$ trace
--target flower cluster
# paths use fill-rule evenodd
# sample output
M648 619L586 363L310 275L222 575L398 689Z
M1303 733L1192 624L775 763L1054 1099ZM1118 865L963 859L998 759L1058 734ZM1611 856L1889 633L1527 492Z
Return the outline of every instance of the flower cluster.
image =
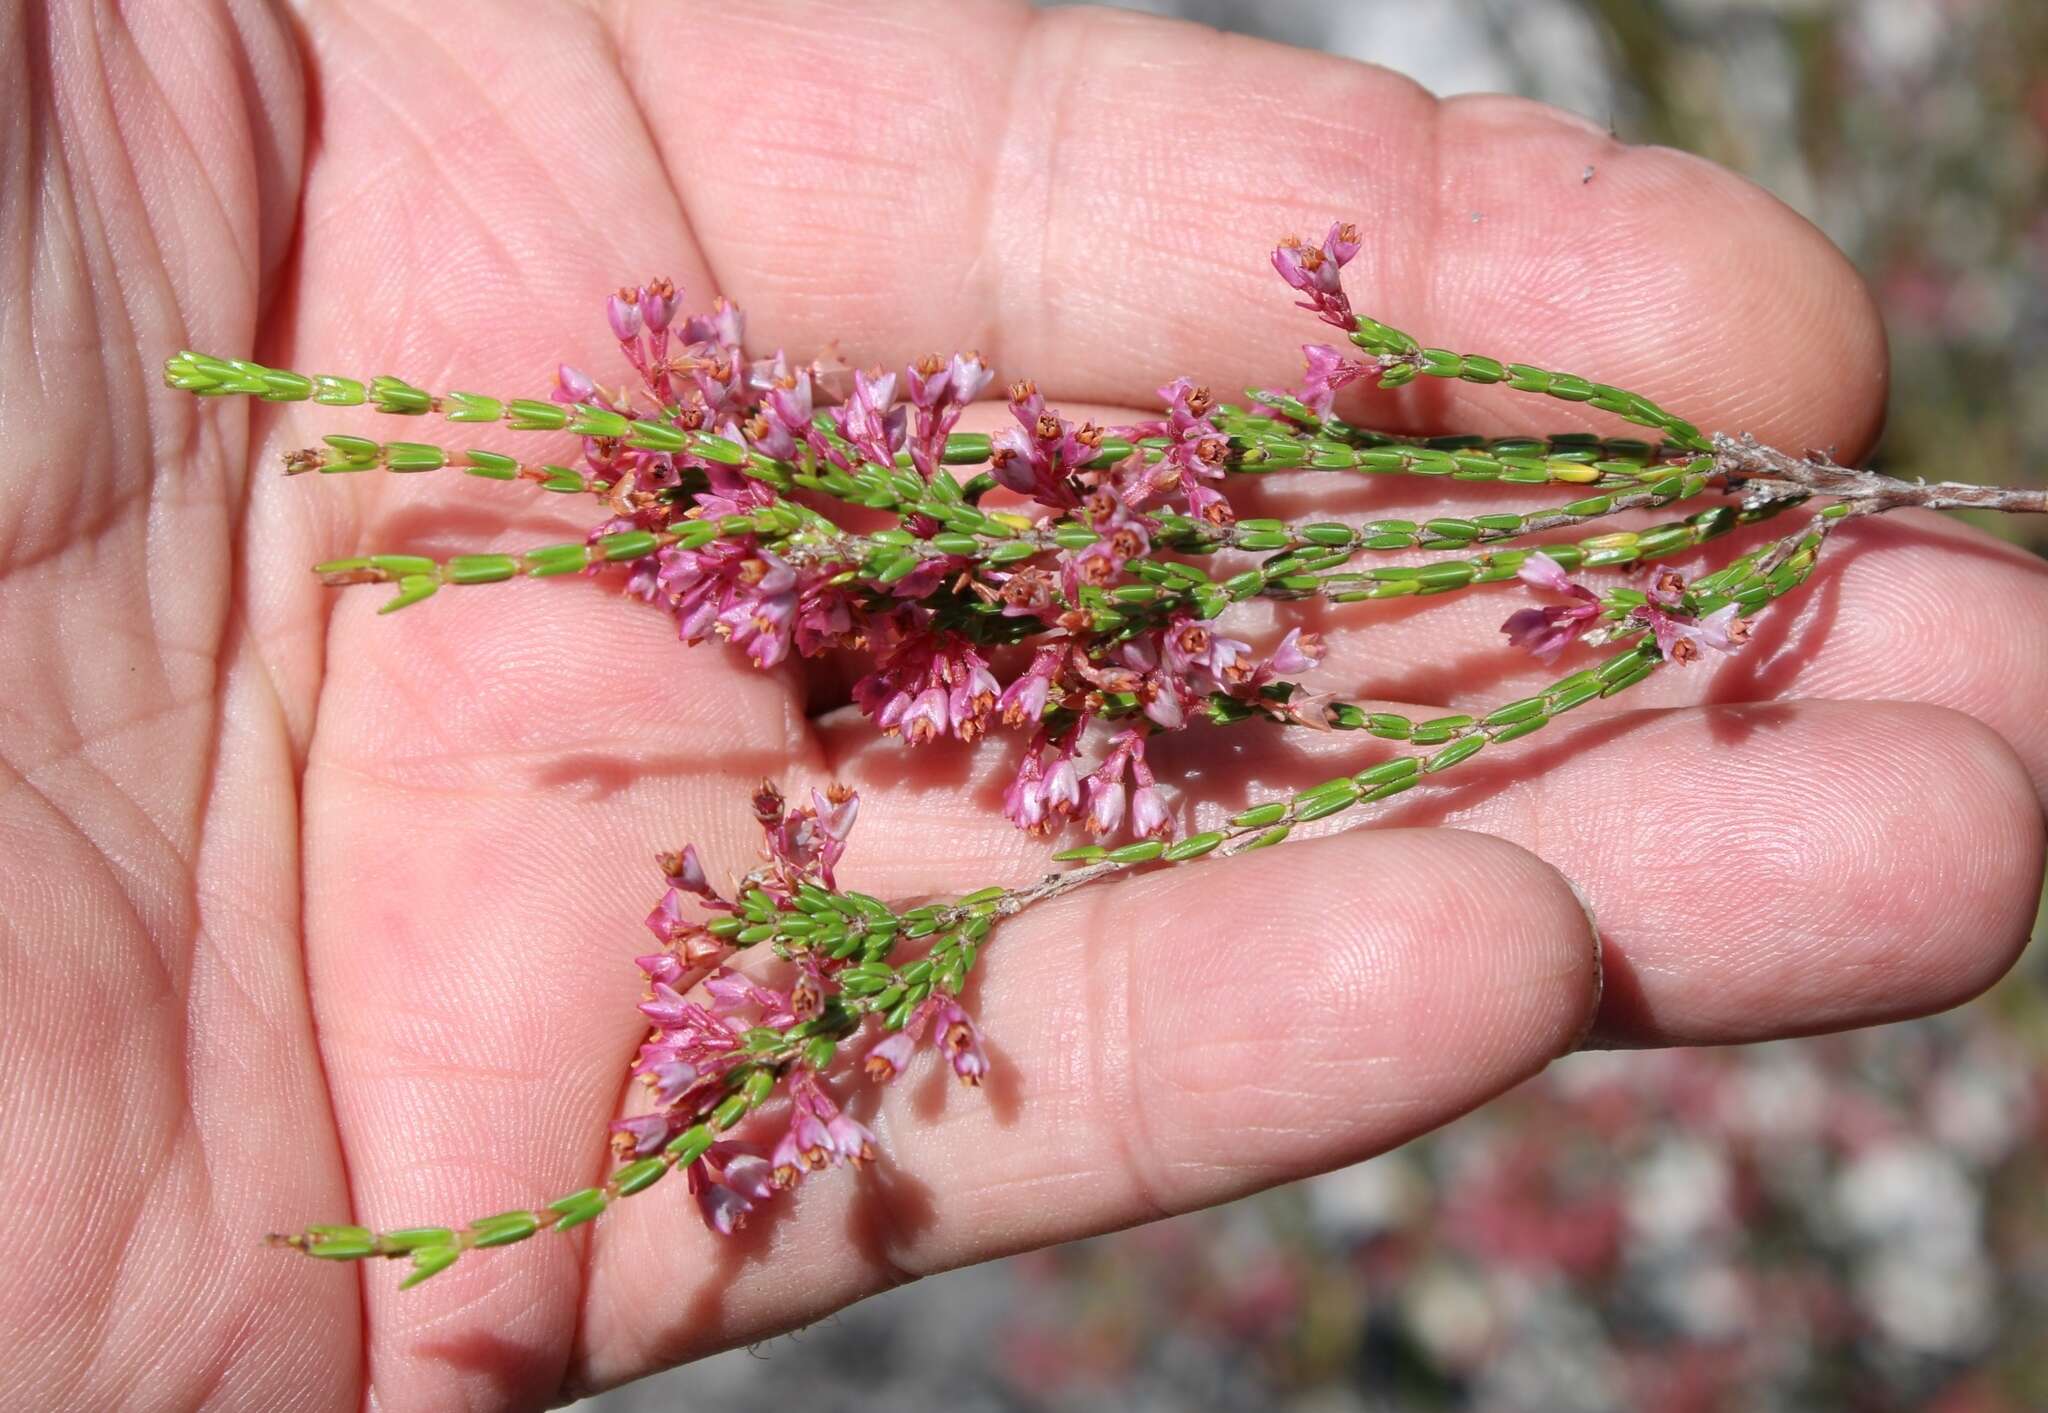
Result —
M709 1228L728 1235L777 1190L792 1187L807 1173L875 1159L876 1138L834 1098L829 1082L843 1049L875 1015L883 1032L858 1069L882 1083L905 1071L928 1030L963 1084L978 1085L988 1066L975 1029L952 989L932 987L928 962L915 982L887 963L900 922L884 908L844 902L833 875L860 809L857 793L815 790L808 805L792 806L774 786L763 785L753 801L766 844L764 863L740 879L730 899L712 885L693 845L661 858L669 886L646 921L662 948L637 960L649 988L638 1009L651 1028L632 1067L654 1107L611 1125L612 1148L621 1160L684 1159L690 1189ZM705 1139L779 1098L787 1103L781 1134L768 1153L742 1139ZM775 986L727 965L735 949L766 943L787 980Z
M1685 664L1698 660L1702 647L1723 653L1733 652L1748 638L1749 624L1738 616L1740 606L1732 601L1702 615L1689 597L1684 576L1668 570L1658 573L1634 610L1620 620L1625 627L1648 627L1663 661ZM1517 570L1519 579L1536 587L1568 596L1568 603L1518 609L1501 626L1510 643L1548 663L1590 631L1608 638L1613 630L1597 627L1605 609L1600 596L1570 579L1558 561L1539 551L1530 554Z

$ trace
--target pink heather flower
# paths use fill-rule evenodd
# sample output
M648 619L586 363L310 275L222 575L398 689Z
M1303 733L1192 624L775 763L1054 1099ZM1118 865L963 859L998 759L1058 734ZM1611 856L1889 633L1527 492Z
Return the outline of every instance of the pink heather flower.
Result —
M969 742L984 734L1002 691L988 667L987 661L969 640L954 633L918 628L905 631L895 645L882 653L878 667L855 683L851 694L856 705L887 734L901 734L909 745L921 745L948 733Z
M804 1170L816 1170L829 1165L833 1152L830 1135L825 1123L813 1108L800 1102L793 1109L788 1133L790 1140Z
M715 299L711 313L690 315L685 321L679 332L681 338L688 344L714 347L729 353L737 353L743 345L745 321L741 310L721 295Z
M791 1187L804 1174L848 1161L858 1165L874 1159L876 1139L870 1131L839 1109L811 1071L798 1070L787 1083L791 1104L790 1122L768 1161L777 1187Z
M684 926L679 891L671 886L646 919L646 924L658 939L665 943L674 939Z
M1251 683L1254 673L1246 661L1252 651L1248 642L1216 633L1213 622L1178 614L1171 619L1160 639L1161 670L1171 679L1182 686L1189 696L1199 696L1211 690L1232 691Z
M841 1158L857 1166L874 1160L877 1149L877 1141L873 1133L841 1110L827 1121L827 1130L833 1145L833 1149Z
M654 1065L644 1073L656 1103L664 1108L672 1107L700 1079L700 1071L687 1061L671 1060Z
M1171 825L1165 801L1157 789L1155 780L1146 757L1146 739L1135 731L1126 734L1131 769L1135 785L1131 801L1131 830L1137 838L1165 838L1171 834Z
M1079 812L1082 795L1082 781L1073 756L1086 723L1085 718L1074 725L1056 747L1042 731L1033 738L1005 795L1004 813L1019 827L1033 833L1043 833Z
M1044 743L1042 738L1027 748L1010 783L1004 791L1004 814L1017 827L1033 833L1041 833L1049 826L1044 771Z
M1533 586L1570 595L1574 601L1568 604L1526 608L1516 611L1501 626L1512 645L1526 650L1544 662L1551 661L1593 625L1601 610L1598 596L1568 578L1559 563L1541 551L1529 553L1518 570L1518 577Z
M916 420L908 441L914 465L927 481L941 472L945 442L967 404L975 400L991 381L994 372L974 353L958 354L943 364L936 355L927 355L906 368L906 386Z
M1326 322L1349 332L1355 327L1354 316L1341 283L1340 270L1361 248L1357 228L1345 223L1333 224L1320 247L1308 246L1292 236L1273 251L1272 260L1275 269L1290 286L1307 297L1298 305L1315 313Z
M1337 392L1360 378L1380 371L1377 359L1361 362L1346 358L1338 349L1322 344L1303 345L1306 369L1304 380L1295 395L1320 417L1330 416Z
M814 788L812 792L813 809L820 828L828 843L821 845L821 854L827 851L832 842L844 846L859 815L859 794L849 789L835 796L832 792L822 792Z
M784 378L778 379L768 392L763 402L763 410L796 439L805 439L814 429L812 421L814 409L813 383L808 370L800 369Z
M1077 740L1079 732L1078 726L1069 738L1069 744L1056 760L1046 776L1044 796L1047 812L1052 815L1070 817L1079 811L1081 799L1081 786L1079 772L1072 754L1073 742Z
M702 1009L682 995L666 982L657 981L652 984L652 997L639 1005L640 1012L657 1027L674 1028L690 1023L696 1016L705 1014Z
M1000 685L977 656L974 661L956 664L956 682L948 698L949 717L954 734L963 741L972 742L985 732L987 722L1000 694Z
M800 955L797 965L798 973L790 988L790 1010L797 1022L804 1022L812 1019L821 1013L825 1000L833 989L813 954L806 952Z
M1738 610L1734 604L1725 605L1703 618L1697 618L1685 608L1687 586L1682 576L1667 569L1657 575L1644 595L1648 601L1639 614L1652 630L1659 652L1665 659L1683 665L1698 659L1702 647L1725 653L1734 652L1748 638L1749 624L1737 616Z
M925 744L945 732L948 720L946 694L940 687L933 686L919 693L905 710L899 724L900 731L906 742L913 746Z
M637 340L642 328L642 317L637 291L622 288L607 300L607 317L614 335L623 343L630 343Z
M1130 729L1111 737L1111 752L1088 778L1089 810L1084 826L1093 834L1113 834L1124 822L1128 805L1134 834L1140 837L1158 837L1170 830L1165 804L1154 787L1155 781L1145 758L1145 737L1139 729ZM1127 770L1135 780L1136 794L1127 795L1124 780Z
M1269 667L1273 672L1291 674L1306 671L1320 663L1327 650L1318 634L1294 628L1286 634L1269 659Z
M1126 808L1126 791L1122 776L1122 757L1111 757L1117 767L1114 777L1100 770L1088 778L1089 805L1085 826L1090 833L1113 834L1122 824Z
M832 872L845 851L847 839L858 816L858 793L835 786L823 793L813 790L811 806L790 808L778 790L765 784L754 798L756 818L763 829L771 855L782 876L775 888L786 893L814 875L828 890L836 886Z
M657 592L676 616L678 636L687 643L699 642L715 631L744 651L756 667L769 668L783 660L793 648L808 656L840 642L854 626L845 589L832 583L837 566L811 562L800 572L749 536L717 541L694 551L668 547L657 552ZM726 515L753 508L750 500L700 495L699 504L707 515Z
M614 1146L624 1156L645 1157L659 1150L670 1138L675 1128L672 1116L664 1111L611 1122L610 1128Z
M768 1159L772 1178L776 1186L785 1189L794 1185L809 1167L806 1155L799 1142L796 1127L793 1122L780 1136Z
M711 1009L714 1014L727 1015L754 1004L774 1005L774 993L767 993L749 978L738 972L721 969L708 976L703 984L711 1000Z
M1164 800L1155 786L1148 784L1135 788L1131 800L1131 830L1134 835L1143 838L1164 837L1171 833L1171 824Z
M635 958L635 962L651 982L659 982L674 988L680 981L683 970L681 962L673 952L664 952Z
M907 1028L888 1036L870 1048L862 1064L867 1077L877 1082L887 1082L903 1072L916 1050L918 1037Z
M701 860L693 844L686 844L665 871L672 886L698 895L707 899L717 898L710 887Z
M1001 691L996 708L1004 724L1012 726L1036 725L1042 717L1048 701L1053 674L1064 657L1064 648L1052 647L1037 650L1028 669Z
M721 1235L730 1235L745 1224L746 1219L754 1209L753 1203L733 1190L707 1177L700 1177L698 1170L701 1165L691 1165L690 1188L698 1203L702 1218L709 1229Z
M942 1004L936 1018L940 1027L938 1046L948 1058L957 1078L968 1087L977 1087L988 1072L989 1064L975 1028L964 1010L954 1001L948 1000Z
M1186 496L1188 513L1192 516L1214 525L1222 526L1234 523L1236 518L1235 512L1222 492L1207 486L1198 486L1189 490Z
M1178 730L1184 725L1186 717L1185 708L1181 693L1174 683L1163 675L1156 672L1147 676L1139 689L1141 707L1146 717L1166 730Z
M1220 479L1229 445L1211 419L1215 404L1207 388L1197 386L1184 376L1158 389L1158 394L1167 404L1167 415L1160 427L1170 442L1158 470L1173 470L1183 490L1192 491L1200 480Z
M848 402L831 413L839 434L850 442L869 460L879 465L890 466L905 442L907 409L896 405L896 374L858 371L854 374L854 393Z
M931 996L912 1012L904 1027L870 1049L864 1067L871 1080L886 1082L902 1073L922 1042L927 1028L937 1023L934 1041L963 1082L975 1086L986 1073L989 1066L972 1022L954 999L943 994ZM859 1134L872 1143L872 1135L861 1129Z
M709 1156L722 1164L721 1178L725 1185L744 1198L757 1202L770 1198L776 1191L768 1160L744 1145L733 1143L714 1144Z
M648 332L658 334L666 330L677 310L678 301L675 286L664 276L641 288L637 304L637 311Z
M591 403L596 402L598 391L593 381L585 374L571 365L564 363L557 367L557 385L552 396L553 400L566 404Z

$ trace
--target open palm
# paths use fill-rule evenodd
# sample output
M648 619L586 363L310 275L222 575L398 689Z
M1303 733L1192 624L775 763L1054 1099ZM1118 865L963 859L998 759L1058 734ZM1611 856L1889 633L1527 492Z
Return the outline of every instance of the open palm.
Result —
M1855 275L1797 218L1725 173L1512 99L1438 103L1391 74L1160 22L991 1L712 4L148 5L16 1L0 31L0 311L0 757L0 1169L15 1200L0 1309L23 1406L535 1403L788 1327L904 1277L1214 1201L1366 1156L1446 1121L1580 1043L1711 1043L1870 1023L1960 1002L2009 965L2033 911L2048 765L2048 573L1982 536L1930 518L1851 526L1810 588L1734 660L1659 675L1643 709L1554 726L1539 747L1387 818L1399 826L1094 889L1004 926L974 998L997 1068L979 1097L918 1072L876 1114L885 1164L809 1183L772 1218L722 1242L666 1187L579 1233L496 1252L402 1295L393 1269L332 1267L261 1249L260 1233L327 1218L402 1225L530 1204L594 1180L636 1039L634 952L659 850L693 838L715 868L747 866L751 785L848 779L866 798L843 878L887 896L1026 879L1044 856L992 809L1000 752L906 752L846 716L824 676L757 672L588 582L449 593L393 622L316 587L305 565L367 548L435 552L533 543L581 530L556 501L451 477L286 483L270 469L350 414L193 403L159 387L155 369L182 345L289 366L527 394L564 358L613 376L601 294L655 272L748 309L751 346L883 363L967 346L1071 405L1135 406L1180 371L1227 389L1288 379L1306 324L1259 266L1272 237L1344 216L1368 231L1349 279L1357 304L1441 343L1582 370L1784 446L1866 451L1882 415L1883 339ZM1521 695L1542 678L1498 649L1502 598L1480 594L1332 614L1324 680L1355 694L1456 709ZM1325 777L1372 743L1242 728L1181 740L1167 762L1192 814ZM1361 415L1411 429L1525 427L1559 409L1441 385L1379 396ZM1417 491L1318 484L1268 491L1277 506L1395 510Z

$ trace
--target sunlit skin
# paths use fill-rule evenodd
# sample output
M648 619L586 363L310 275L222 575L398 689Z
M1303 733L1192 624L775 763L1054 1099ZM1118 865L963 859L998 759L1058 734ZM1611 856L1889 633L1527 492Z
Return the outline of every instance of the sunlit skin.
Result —
M559 540L588 524L587 506L456 477L283 478L281 454L373 414L196 403L155 376L178 347L510 395L543 393L560 359L619 382L604 293L666 272L690 309L723 291L748 309L752 345L885 364L972 347L1076 418L1128 422L1177 373L1220 390L1293 381L1316 327L1272 277L1272 240L1355 219L1366 244L1345 275L1355 305L1433 342L1609 378L1709 426L1857 459L1872 447L1886 398L1883 332L1858 277L1811 227L1735 176L1516 99L1434 100L1395 74L1150 19L977 0L900 3L299 5L0 5L0 660L10 668L0 710L0 1166L17 1214L0 1239L11 1394L31 1406L530 1406L791 1327L904 1278L1213 1202L1360 1159L1442 1124L1581 1044L1723 1043L1872 1023L1961 1003L2010 965L2038 897L2048 756L2048 570L1959 523L1906 514L1846 526L1801 599L1765 614L1739 654L1707 655L1383 818L1396 825L1083 891L1002 927L970 998L992 1068L972 1093L927 1055L873 1107L880 1162L820 1176L730 1241L707 1234L680 1186L660 1186L574 1234L485 1253L402 1295L396 1267L319 1264L259 1242L310 1220L459 1221L593 1181L624 1098L654 853L692 838L725 877L755 860L747 798L761 777L856 785L864 813L842 880L906 897L1031 878L1047 846L1009 827L995 805L1014 739L909 752L842 707L843 677L676 646L671 621L588 581L468 589L378 620L378 590L324 591L306 566L370 548L445 553ZM1317 614L1324 682L1427 714L1516 698L1557 674L1501 644L1517 588ZM1155 750L1160 778L1214 807L1316 782L1373 745L1249 724ZM1573 409L1470 386L1344 392L1352 416L1406 429L1568 430ZM1484 490L1303 481L1259 503L1398 515Z

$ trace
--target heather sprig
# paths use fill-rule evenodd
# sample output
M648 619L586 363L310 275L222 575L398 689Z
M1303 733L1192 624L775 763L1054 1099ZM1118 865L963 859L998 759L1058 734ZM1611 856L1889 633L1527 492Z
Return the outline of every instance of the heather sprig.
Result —
M860 801L836 787L795 805L767 785L753 799L766 861L721 891L692 848L662 857L667 888L648 920L660 949L640 959L648 1034L633 1065L651 1106L611 1129L621 1166L600 1186L465 1225L378 1232L324 1225L278 1241L322 1258L407 1258L415 1284L474 1249L576 1226L680 1167L709 1227L727 1233L807 1173L875 1159L875 1137L845 1111L848 1086L894 1079L928 1043L965 1084L979 1083L989 1063L961 997L998 920L1106 876L1276 846L1305 824L1378 805L1673 667L1743 647L1750 618L1807 582L1832 531L1850 518L1910 506L2048 510L2041 491L1901 481L1701 429L1636 393L1569 373L1435 348L1353 309L1340 273L1361 247L1357 230L1337 224L1319 242L1283 241L1271 261L1302 307L1347 336L1353 352L1305 344L1302 383L1224 403L1188 377L1160 386L1157 413L1122 427L1070 420L1028 379L1003 387L1007 423L991 435L956 430L996 374L976 353L928 354L899 369L850 370L747 352L743 315L726 301L690 315L666 279L609 294L604 313L633 379L613 389L564 364L543 398L429 391L392 376L309 375L187 352L168 361L167 382L204 396L237 394L574 438L553 460L340 432L285 457L286 474L461 472L595 502L584 538L518 552L429 557L379 549L315 566L328 584L394 584L385 613L456 586L615 573L625 594L670 615L683 644L718 639L760 668L834 652L862 662L852 704L905 747L1017 733L1003 814L1031 834L1085 833L1039 881L903 908L837 885ZM1547 663L1585 645L1613 650L1534 693L1479 711L1414 720L1319 682L1327 644L1298 625L1263 650L1235 627L1248 601L1355 603L1484 589L1493 584L1534 594L1502 624L1509 645ZM1370 734L1404 752L1177 837L1171 782L1157 777L1150 747L1158 734L1251 721ZM1334 413L1347 388L1394 389L1427 376L1580 403L1654 435L1410 438L1363 427ZM1247 478L1296 473L1384 475L1565 491L1562 504L1410 519L1292 521L1239 514ZM1695 577L1640 568L1790 512L1809 512L1798 526ZM1641 513L1706 501L1679 518L1643 525ZM736 970L742 951L773 964Z

